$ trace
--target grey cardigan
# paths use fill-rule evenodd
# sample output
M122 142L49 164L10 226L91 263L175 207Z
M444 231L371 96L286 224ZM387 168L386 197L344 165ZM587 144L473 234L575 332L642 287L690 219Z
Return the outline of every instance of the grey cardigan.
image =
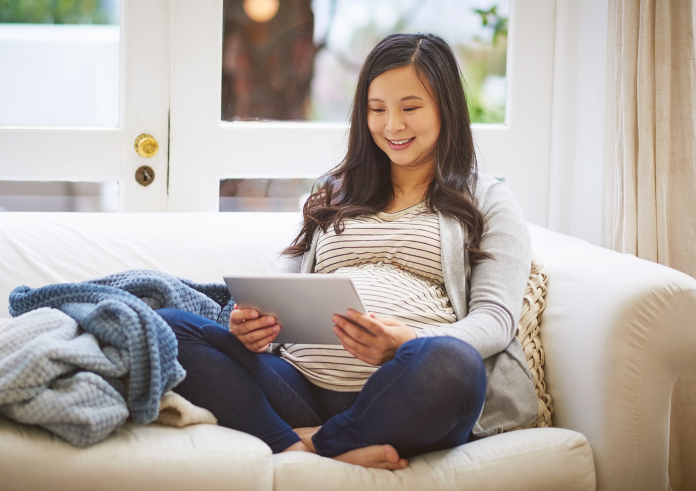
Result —
M473 429L474 435L480 437L489 436L520 425L531 423L537 415L537 398L532 379L521 345L515 335L522 306L522 301L531 263L531 247L527 226L516 200L509 188L490 176L479 174L474 191L474 199L484 218L484 227L480 248L493 256L494 260L484 260L473 266L470 264L468 252L464 250L464 231L460 223L451 217L439 214L442 265L445 286L458 321L452 324L416 331L417 336L452 336L471 344L484 359L488 385L483 411ZM296 258L282 257L277 271L288 273L313 273L314 269L318 234L315 234L309 251Z

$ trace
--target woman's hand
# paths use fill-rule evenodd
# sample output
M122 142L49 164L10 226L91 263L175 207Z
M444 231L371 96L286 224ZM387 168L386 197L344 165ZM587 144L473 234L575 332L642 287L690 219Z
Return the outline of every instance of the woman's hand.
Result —
M235 303L234 308L230 316L229 327L230 332L234 335L251 351L257 353L265 352L269 345L277 336L280 331L281 327L273 316L266 316L260 317L258 311L251 309L240 309Z
M334 330L346 350L357 358L366 363L379 366L394 358L397 350L404 343L417 337L412 328L408 327L404 323L393 318L378 318L373 314L365 315L349 308L346 318L336 315L331 319L335 322Z

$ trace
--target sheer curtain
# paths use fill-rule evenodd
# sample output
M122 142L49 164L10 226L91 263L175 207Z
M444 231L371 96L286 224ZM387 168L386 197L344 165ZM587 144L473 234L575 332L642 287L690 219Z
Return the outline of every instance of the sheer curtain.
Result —
M696 13L696 0L616 0L616 42L615 46L616 116L614 185L610 218L613 249L666 265L696 277L696 41L694 28ZM683 373L674 389L670 427L670 480L673 491L696 489L696 369Z

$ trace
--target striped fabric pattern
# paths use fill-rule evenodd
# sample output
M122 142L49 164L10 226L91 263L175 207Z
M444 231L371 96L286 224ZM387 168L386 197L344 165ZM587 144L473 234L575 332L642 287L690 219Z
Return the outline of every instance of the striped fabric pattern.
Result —
M339 235L330 229L318 237L315 272L322 274L343 274L351 277L367 309L377 315L397 318L415 330L455 322L456 318L443 284L438 214L429 211L422 202L409 208L393 213L379 213L373 216L345 220L345 231ZM340 346L287 344L281 348L281 356L292 364L317 386L339 391L359 391L372 373L378 368L360 361Z

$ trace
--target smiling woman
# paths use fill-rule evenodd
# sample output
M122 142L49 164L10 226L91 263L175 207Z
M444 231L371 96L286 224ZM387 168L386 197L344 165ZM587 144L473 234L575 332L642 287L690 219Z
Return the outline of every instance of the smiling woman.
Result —
M465 444L472 436L485 437L535 420L538 402L528 367L515 331L531 261L527 226L512 193L502 183L478 172L468 112L459 69L451 48L440 37L430 34L394 34L381 41L368 56L360 72L353 102L347 154L337 167L323 176L303 207L303 228L285 252L279 272L349 275L369 313L339 312L332 319L341 346L284 344L273 350L269 348L283 328L274 316L246 308L235 308L230 315L228 332L200 316L165 308L160 313L177 334L180 360L188 376L175 390L188 400L213 412L221 425L253 434L268 444L275 453L293 451L312 452L369 468L404 469L408 457Z

